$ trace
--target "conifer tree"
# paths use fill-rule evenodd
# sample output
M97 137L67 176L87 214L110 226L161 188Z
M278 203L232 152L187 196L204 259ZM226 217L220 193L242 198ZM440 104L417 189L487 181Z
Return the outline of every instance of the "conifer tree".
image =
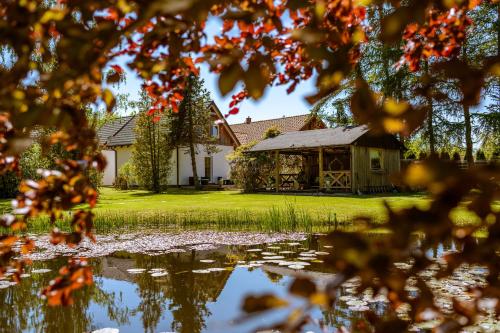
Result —
M201 186L197 170L196 156L201 148L210 153L215 151L214 140L211 134L211 117L209 108L211 101L210 95L204 86L204 80L197 76L191 75L188 80L187 86L184 92L184 98L179 108L179 112L173 113L171 117L172 124L172 129L169 135L170 139L176 147L188 147L191 160L192 173L195 187L200 190Z
M132 161L139 185L148 189L158 194L168 186L168 180L171 170L171 156L173 148L167 134L170 130L170 118L167 116L156 117L147 113L150 107L150 99L143 91L140 101L135 103L139 111L137 117L135 129L136 139L132 154Z

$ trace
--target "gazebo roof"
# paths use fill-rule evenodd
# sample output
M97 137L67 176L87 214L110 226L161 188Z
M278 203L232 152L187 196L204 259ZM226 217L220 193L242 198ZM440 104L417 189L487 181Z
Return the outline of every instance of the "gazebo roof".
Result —
M349 126L314 130L290 132L282 134L274 138L269 138L258 143L249 150L252 152L256 152L276 150L288 150L308 148L313 148L333 146L343 146L352 144L369 131L368 127L364 125L362 126Z

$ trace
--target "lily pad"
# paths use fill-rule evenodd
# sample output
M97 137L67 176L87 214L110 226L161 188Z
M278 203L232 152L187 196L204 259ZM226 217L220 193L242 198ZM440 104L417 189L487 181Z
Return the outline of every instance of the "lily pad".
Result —
M198 270L192 270L193 273L200 274L207 274L211 272L210 270L206 269L202 269Z
M267 256L263 257L263 259L268 260L274 260L283 259L286 257L282 256Z
M297 270L304 269L305 266L301 265L293 264L288 266L289 268Z
M154 272L156 273L152 273L151 276L154 277L160 277L168 275L168 273L166 272Z
M226 271L226 269L224 268L209 268L206 270L213 272L217 272Z
M51 272L51 269L35 269L31 270L31 273L34 274L42 274L46 273Z
M208 259L204 259L200 260L200 262L205 263L214 263L215 261L216 260Z
M127 272L131 274L140 274L145 272L147 270L145 269L139 268L135 268L133 269L127 269Z

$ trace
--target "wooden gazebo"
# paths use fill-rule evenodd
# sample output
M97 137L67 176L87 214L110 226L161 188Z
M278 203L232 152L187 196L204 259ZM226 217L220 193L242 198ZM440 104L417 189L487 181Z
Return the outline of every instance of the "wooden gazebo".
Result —
M402 145L396 137L392 135L375 136L366 126L349 126L334 128L285 133L274 138L263 140L250 149L248 153L261 153L265 152L273 154L275 160L273 172L266 178L272 180L272 186L262 178L262 188L275 191L293 190L300 191L312 191L316 190L338 192L385 192L393 188L389 175L400 171L400 156ZM282 155L295 155L300 156L302 161L299 172L285 173L281 171L281 159Z

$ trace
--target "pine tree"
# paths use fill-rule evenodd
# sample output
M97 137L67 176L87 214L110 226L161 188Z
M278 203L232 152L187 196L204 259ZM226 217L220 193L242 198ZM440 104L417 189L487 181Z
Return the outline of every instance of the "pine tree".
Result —
M141 95L141 100L135 104L139 110L137 117L135 130L136 138L132 154L132 162L139 185L148 189L158 194L168 186L168 180L171 170L171 166L170 162L173 148L171 142L166 134L170 131L170 118L164 114L156 117L147 113L151 105L151 101L144 91Z
M196 156L199 152L200 145L202 145L207 152L211 153L216 151L214 144L214 140L211 135L210 130L211 116L209 108L211 101L210 95L204 86L204 80L197 76L191 75L188 81L188 84L184 93L184 98L180 105L178 113L172 114L172 130L169 136L171 141L177 147L188 147L191 160L193 178L196 189L200 189L201 185L197 171Z

